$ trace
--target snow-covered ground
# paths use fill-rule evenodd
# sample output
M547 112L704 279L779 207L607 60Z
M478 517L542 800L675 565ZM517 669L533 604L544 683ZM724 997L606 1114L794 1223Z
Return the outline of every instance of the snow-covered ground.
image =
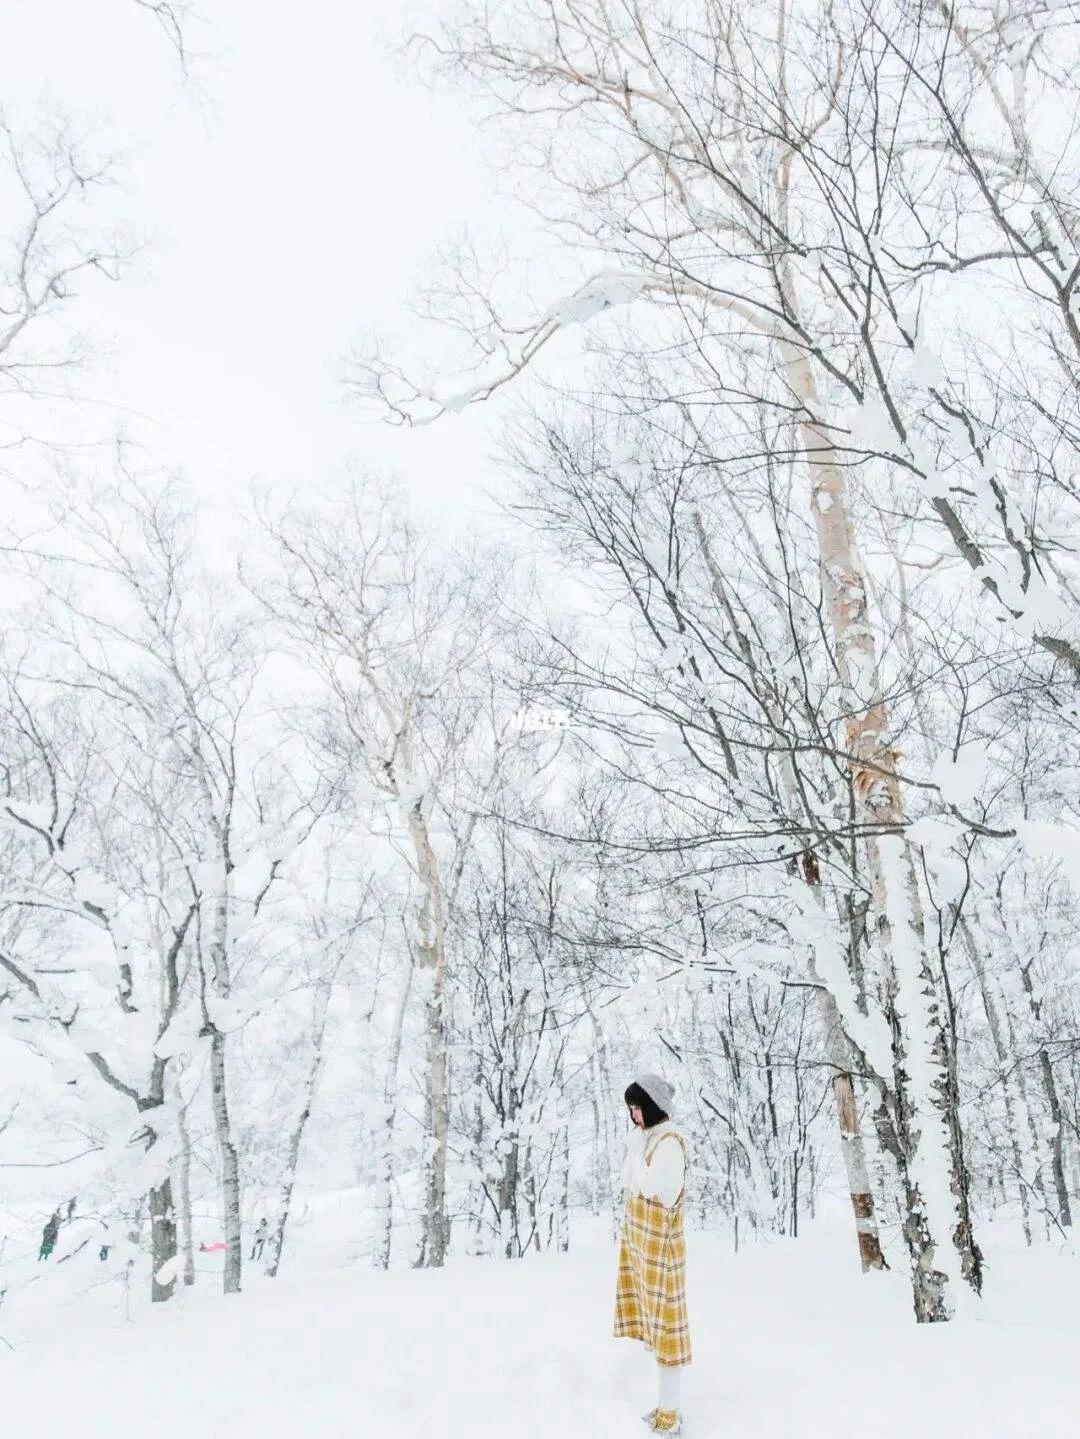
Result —
M438 1273L398 1269L386 1274L347 1265L346 1214L340 1205L301 1235L290 1271L274 1282L251 1275L244 1296L225 1302L206 1283L182 1301L126 1324L118 1313L84 1301L58 1311L50 1337L0 1353L4 1430L55 1439L329 1439L391 1435L398 1439L465 1439L470 1437L606 1439L643 1433L638 1416L654 1402L652 1364L636 1344L609 1340L614 1254L606 1234L586 1232L571 1254L508 1262L462 1259ZM687 1433L704 1439L1039 1439L1076 1433L1076 1354L1080 1331L1080 1264L1047 1245L1028 1253L987 1230L989 1300L978 1317L944 1327L917 1329L910 1317L903 1275L861 1276L840 1220L815 1226L800 1240L750 1245L737 1256L719 1238L690 1236L690 1299L696 1358L686 1388Z

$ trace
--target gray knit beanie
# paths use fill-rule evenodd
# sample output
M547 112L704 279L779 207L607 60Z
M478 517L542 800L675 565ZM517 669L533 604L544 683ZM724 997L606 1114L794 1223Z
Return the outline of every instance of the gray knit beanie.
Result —
M672 1084L657 1074L647 1073L637 1077L635 1081L664 1113L671 1117L674 1092L674 1088Z

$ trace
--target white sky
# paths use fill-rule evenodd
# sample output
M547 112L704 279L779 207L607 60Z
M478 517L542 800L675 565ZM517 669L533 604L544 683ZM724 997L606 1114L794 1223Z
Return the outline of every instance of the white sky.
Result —
M204 23L193 32L197 47L214 52L195 66L202 97L183 90L174 56L151 18L128 0L2 0L0 7L0 95L8 112L25 117L34 103L49 96L74 116L96 113L129 152L123 193L116 201L153 239L140 271L119 286L91 285L79 305L78 321L109 354L78 382L96 431L127 430L209 496L241 492L250 480L303 486L338 468L350 453L371 466L402 472L424 507L449 517L459 513L491 478L493 415L477 410L411 434L375 423L343 405L333 360L365 326L394 331L412 324L404 307L436 244L491 209L489 173L474 154L474 132L452 96L431 96L403 76L379 39L384 7L369 0L198 0Z

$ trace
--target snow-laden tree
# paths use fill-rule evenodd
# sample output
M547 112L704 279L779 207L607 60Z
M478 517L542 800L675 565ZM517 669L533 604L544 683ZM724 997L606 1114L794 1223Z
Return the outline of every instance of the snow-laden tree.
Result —
M396 856L407 893L406 961L399 1004L400 1024L409 1004L423 1007L426 1040L424 1099L425 1190L420 1264L441 1266L447 1252L450 1231L446 1187L449 1108L446 1035L447 923L471 834L473 814L456 812L450 795L458 777L459 762L487 702L478 662L497 638L499 570L464 555L438 555L387 487L353 478L323 504L263 514L263 526L274 567L252 583L271 614L290 653L302 658L318 682L310 708L325 761L346 791L359 792L381 811L373 826L388 851ZM489 770L498 764L492 749Z
M886 1028L867 1022L850 967L819 941L814 959L845 1035L894 1094L889 1147L902 1173L917 1314L924 1320L949 1317L961 1278L979 1288L980 1266L969 1213L949 994L928 927L920 845L910 825L921 812L902 762L887 614L875 607L866 506L899 509L915 522L911 539L970 569L1002 618L1041 656L1049 683L1075 670L1077 622L1066 553L1053 538L1067 494L1054 493L1049 511L1030 508L1040 483L1014 443L1017 432L1048 433L1043 418L996 429L994 397L949 326L993 347L991 307L970 303L1018 265L1031 280L1027 309L1056 302L1056 323L1068 330L1074 272L1069 240L1073 134L1053 121L1075 36L1069 27L1048 71L1021 24L1055 25L1049 11L1018 8L988 30L954 11L886 6L643 6L568 0L546 8L463 4L424 48L440 68L474 82L507 139L541 225L559 231L578 280L530 312L530 288L512 267L506 285L460 268L434 292L433 309L466 343L466 379L416 381L375 353L357 362L356 381L401 420L419 422L492 395L554 349L565 331L621 313L634 319L604 332L612 349L665 357L661 393L680 405L679 426L702 437L689 464L727 466L737 486L767 459L779 462L801 518L821 598L818 656L834 674L843 729L835 734L855 822L870 955ZM1053 218L1020 221L1033 193ZM608 409L609 375L592 376L599 407ZM812 898L821 856L802 872ZM819 927L807 899L804 939ZM714 516L702 515L703 558ZM1008 333L1022 354L1023 319ZM1045 354L1062 348L1050 328Z
M159 1169L151 1193L155 1297L168 1297L177 1271L175 1219L168 1164L183 1141L179 1124L204 1066L208 1071L227 1249L225 1292L239 1288L242 1257L240 1164L231 1111L230 1048L249 1013L242 976L266 905L324 803L317 774L281 764L259 681L264 655L252 622L216 590L193 556L194 520L176 487L122 472L112 486L86 494L67 488L53 557L34 568L37 603L26 615L22 644L34 657L10 684L9 724L27 757L9 769L5 815L29 850L22 863L42 870L48 899L39 901L37 887L8 894L10 906L50 904L95 926L111 965L87 951L123 1057L112 1063L96 1044L104 1013L92 1022L75 965L42 997L34 963L19 967L24 984L108 1084L158 1121L142 1123Z

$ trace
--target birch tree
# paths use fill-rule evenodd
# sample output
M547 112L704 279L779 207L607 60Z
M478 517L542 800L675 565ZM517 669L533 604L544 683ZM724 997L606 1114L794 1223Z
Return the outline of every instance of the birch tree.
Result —
M36 577L50 603L40 627L44 639L64 660L63 683L101 699L127 723L131 715L149 752L161 754L185 809L168 817L168 863L195 906L195 922L187 932L194 969L182 1034L173 1037L174 1054L206 1037L227 1250L225 1292L239 1289L242 1260L240 1165L230 1107L229 1040L245 1016L234 993L236 949L280 877L289 857L309 832L318 810L318 780L304 793L272 758L275 744L254 705L260 653L251 622L223 601L203 606L193 547L194 519L175 486L122 470L115 488L83 497L69 488L62 513L66 551L43 565Z
M442 309L473 347L476 375L455 389L414 381L377 356L360 363L356 382L379 395L395 417L412 423L487 397L525 371L565 329L619 306L652 302L645 343L668 344L685 363L696 405L709 393L723 409L735 347L743 347L755 404L789 426L789 444L805 474L831 651L850 715L844 738L856 814L865 829L876 951L884 973L894 1148L906 1191L916 1312L923 1321L948 1318L959 1278L980 1287L980 1256L972 1233L948 1035L936 992L880 653L859 549L848 440L855 429L855 450L878 450L865 436L867 416L881 400L877 311L865 322L853 297L876 294L875 236L858 207L874 202L873 133L852 123L867 96L862 63L876 43L870 19L854 11L723 13L692 6L676 20L650 11L570 0L541 16L518 8L497 13L465 5L432 45L442 65L477 80L489 103L524 138L524 155L544 171L540 209L564 223L573 250L601 257L602 268L534 316L505 314L492 287L463 275ZM820 200L838 167L841 198ZM859 1014L840 1006L849 1035L859 1028ZM889 93L888 126L899 125L896 93ZM842 144L839 166L831 166L833 133ZM606 155L598 177L595 145ZM875 1068L887 1068L880 1044Z
M0 957L0 964L19 986L32 1034L37 1030L43 1063L67 1051L83 1057L102 1084L132 1105L138 1121L131 1133L104 1137L106 1143L141 1146L147 1150L148 1200L151 1223L151 1295L156 1303L171 1297L176 1240L169 1162L174 1129L169 1100L170 1054L156 1049L176 1019L181 996L184 944L193 926L198 902L191 896L176 895L160 869L146 890L139 884L140 858L125 850L120 829L104 809L109 795L126 808L137 796L153 795L156 776L142 772L141 784L128 791L129 772L110 787L91 748L83 743L81 774L71 769L79 754L65 734L74 717L70 706L43 698L36 684L32 702L17 685L11 685L6 716L8 775L3 812L32 868L19 885L20 866L9 878L8 907L71 917L101 938L113 968L112 1006L100 969L100 946L63 930L50 941L60 963L9 950ZM104 850L93 856L96 825L112 832ZM91 745L101 740L103 730L95 728ZM23 933L24 942L36 934L32 927Z
M423 1007L425 1035L424 1127L427 1145L422 1234L418 1264L439 1267L446 1257L450 1235L446 1188L449 1099L446 1018L448 906L470 825L449 844L438 836L441 790L456 752L465 745L476 719L478 700L466 677L490 637L494 576L486 577L463 561L436 562L392 495L354 480L324 511L298 509L264 517L264 529L277 565L259 591L280 625L292 652L302 655L318 677L322 694L320 719L325 752L347 778L386 807L386 836L409 865L412 915L407 938L413 975L407 990Z

